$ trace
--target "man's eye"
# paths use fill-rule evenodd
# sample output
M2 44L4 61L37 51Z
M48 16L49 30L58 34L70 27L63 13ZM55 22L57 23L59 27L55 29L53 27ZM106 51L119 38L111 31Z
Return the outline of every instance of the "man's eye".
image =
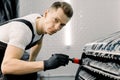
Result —
M55 22L58 22L58 19L55 18Z

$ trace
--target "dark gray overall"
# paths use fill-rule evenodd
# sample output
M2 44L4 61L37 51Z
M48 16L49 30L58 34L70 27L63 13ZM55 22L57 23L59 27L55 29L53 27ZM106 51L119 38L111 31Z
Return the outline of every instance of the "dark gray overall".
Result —
M2 73L0 69L1 75L0 76L1 76L0 80L37 80L37 72L23 75L12 75L10 74L6 75L2 75ZM18 19L14 20L11 20L6 22L2 24L0 24L1 25L5 24L12 21L17 21L25 23L30 29L32 33L32 38L30 43L26 46L25 50L29 49L30 48L36 44L37 42L37 41L33 43L32 44L34 37L34 33L32 24L28 21L23 19ZM4 55L7 45L6 43L0 42L0 68L1 66L1 65ZM29 58L29 54L25 53L21 59L22 60L23 60L27 61ZM45 35L42 35L40 39L43 39L41 38Z

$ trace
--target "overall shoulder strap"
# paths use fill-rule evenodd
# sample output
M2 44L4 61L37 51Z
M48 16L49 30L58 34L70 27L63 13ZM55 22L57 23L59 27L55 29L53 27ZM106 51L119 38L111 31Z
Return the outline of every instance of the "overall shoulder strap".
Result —
M24 19L16 19L11 21L17 21L25 23L30 29L32 33L32 37L31 42L27 45L25 49L27 49L31 48L31 45L35 36L33 27L31 23L31 22L28 21Z
M40 42L43 38L44 34L42 34L39 40L36 41L32 43L29 47L35 46L40 39Z
M35 36L33 27L31 23L32 22L27 21L29 20L21 19L11 19L13 20L9 20L2 23L0 25L3 25L13 21L17 21L22 22L27 25L30 29L32 33L32 38L30 43L26 46L25 50L29 49L37 43L37 41L32 44L33 40ZM41 38L42 40L42 37L45 35L42 35Z

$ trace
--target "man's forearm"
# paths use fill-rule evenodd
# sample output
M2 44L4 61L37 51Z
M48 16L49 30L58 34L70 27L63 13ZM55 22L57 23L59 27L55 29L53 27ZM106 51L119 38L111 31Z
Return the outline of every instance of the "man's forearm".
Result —
M30 61L24 61L16 59L10 59L10 61L9 59L10 63L3 63L2 68L2 73L5 74L17 74L15 75L26 74L35 72L42 71L44 68L44 62L42 61L31 62L33 61L29 62ZM4 68L3 66L4 64Z
M38 47L36 50L34 46L30 51L30 54L29 61L35 61L36 58L40 50Z
M40 42L34 46L30 49L30 54L29 61L35 61L36 58L41 48L42 44L42 42Z

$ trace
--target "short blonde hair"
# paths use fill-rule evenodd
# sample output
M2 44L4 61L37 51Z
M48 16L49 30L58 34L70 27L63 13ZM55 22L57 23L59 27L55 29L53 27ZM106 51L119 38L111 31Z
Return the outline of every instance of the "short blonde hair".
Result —
M59 2L54 2L51 6L51 8L56 8L54 9L62 8L67 17L71 18L73 14L73 10L71 6L71 5L66 2L61 2L57 1Z

